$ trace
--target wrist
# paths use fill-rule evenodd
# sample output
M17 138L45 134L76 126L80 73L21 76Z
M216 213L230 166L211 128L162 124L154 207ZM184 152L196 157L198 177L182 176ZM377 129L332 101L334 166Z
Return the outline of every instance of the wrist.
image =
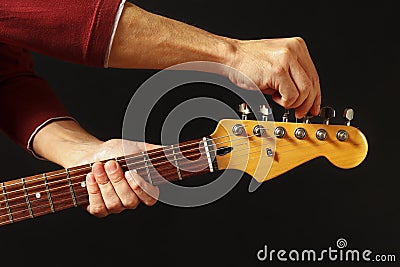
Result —
M94 146L104 143L89 133L84 129L74 120L57 120L46 125L38 131L33 139L32 146L35 153L36 154L43 158L65 167L71 167L75 165L83 155L81 154L87 154Z

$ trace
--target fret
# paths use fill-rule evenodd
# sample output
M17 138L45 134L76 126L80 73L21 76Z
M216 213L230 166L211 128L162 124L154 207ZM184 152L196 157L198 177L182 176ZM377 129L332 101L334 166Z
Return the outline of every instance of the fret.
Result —
M210 172L214 172L213 160L212 161L208 145L208 141L206 137L204 137L203 140L204 147L207 158L208 163L210 171Z
M46 213L50 213L52 212L50 204L47 197L46 190L46 186L45 179L43 179L43 174L40 175L32 176L25 178L23 183L25 194L25 198L29 197L30 209L35 217L42 214Z
M53 205L55 211L62 210L68 207L73 207L74 205L73 199L70 197L71 195L69 182L64 170L60 171L47 172L47 178L49 190L51 194Z
M88 202L88 195L86 185L86 175L91 171L91 167L88 163L87 165L69 168L68 167L68 172L70 177L71 183L75 197L76 202L76 205L80 205L87 204Z
M11 181L9 181L4 183L4 189L6 193L8 202L8 206L9 210L12 215L13 219L13 222L17 222L23 220L27 218L31 218L29 210L27 206L26 199L26 197L24 193L23 184L22 184L20 179L17 180Z
M21 178L22 185L24 193L25 199L25 201L27 205L30 216L32 218L34 217L31 205L29 198L29 196L26 188L25 179L23 178Z
M72 187L72 183L70 175L68 168L64 169L66 170L66 176L68 181L70 192L73 202L74 206L77 207L77 202L73 186Z
M146 152L143 151L142 154L144 159L146 171L148 179L148 181L150 184L154 184L153 183L151 176L149 165L149 158Z
M6 189L4 183L4 182L1 183L3 196L5 202L7 213L9 218L9 222L13 223L14 221L13 215L12 215L8 199Z
M176 155L174 148L174 145L171 145L173 156L174 161L176 168L179 180L182 180L182 177L178 163L177 157L177 153Z
M43 173L43 179L45 183L46 193L47 191L47 196L51 210L54 214L55 211L53 201L51 196L51 192L50 192L48 183L46 173Z

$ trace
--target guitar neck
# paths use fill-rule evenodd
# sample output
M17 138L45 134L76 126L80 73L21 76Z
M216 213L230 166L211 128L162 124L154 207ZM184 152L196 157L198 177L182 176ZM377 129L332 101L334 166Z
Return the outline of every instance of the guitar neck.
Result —
M86 187L86 175L91 171L92 163L74 167L8 181L0 183L0 226L52 213L70 208L88 204L88 195ZM215 171L218 169L215 157L215 148L212 139L207 136L202 139L194 140L143 152L115 158L124 171L130 170L138 173L143 179L152 184L157 186L167 182L172 182L185 179L185 178Z

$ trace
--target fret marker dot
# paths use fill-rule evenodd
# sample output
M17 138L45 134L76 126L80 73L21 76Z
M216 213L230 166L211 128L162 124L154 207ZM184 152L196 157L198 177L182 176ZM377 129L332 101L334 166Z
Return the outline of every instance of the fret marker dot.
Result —
M137 170L136 169L132 169L132 172L137 174Z
M35 197L36 195L36 197L38 200L41 196L40 192L36 192Z
M81 187L86 187L86 182L84 181L81 182Z

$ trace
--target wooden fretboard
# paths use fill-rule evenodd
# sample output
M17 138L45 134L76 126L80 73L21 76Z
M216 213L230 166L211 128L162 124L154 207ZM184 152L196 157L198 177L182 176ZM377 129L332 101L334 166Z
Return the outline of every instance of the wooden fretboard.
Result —
M91 170L92 164L88 164L66 169L54 171L0 183L0 226L52 213L69 208L88 204L88 195L86 187L86 176ZM217 170L215 147L211 138L205 137L206 138L186 142L131 155L115 158L124 170L134 170L143 178L148 182L154 185L160 185L168 181L171 182L198 175L204 173L213 172Z

